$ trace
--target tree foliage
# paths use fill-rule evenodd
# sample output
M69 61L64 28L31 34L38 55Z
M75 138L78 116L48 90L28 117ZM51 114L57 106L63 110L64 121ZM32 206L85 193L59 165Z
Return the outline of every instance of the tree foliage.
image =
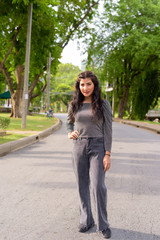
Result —
M31 1L27 0L0 0L0 19L1 23L0 30L0 70L5 76L12 98L12 115L15 117L21 117L21 105L23 92L24 70L27 28L28 10L28 6L32 1L33 3L32 32L30 66L29 91L29 103L32 98L37 96L44 91L46 84L46 72L47 58L50 51L52 58L52 71L55 72L58 65L62 50L72 38L76 32L80 34L84 29L87 23L93 17L94 11L98 4L98 1L90 0L77 1L75 0L35 0Z
M75 81L76 81L78 74L82 71L79 69L80 68L69 63L63 64L61 63L58 67L57 72L55 76L52 76L51 89L51 102L59 105L63 103L64 107L64 110L66 110L69 102L71 100L75 85Z
M77 77L81 70L80 70L78 66L74 66L74 65L70 63L62 64L63 63L59 64L56 75L54 76L53 74L51 77L51 88L53 91L57 91L57 89L59 86L59 84L66 84L72 88L72 90L74 85Z
M75 81L76 81L78 75L81 71L78 66L75 66L69 63L64 64L60 63L57 69L57 71L55 75L51 74L50 94L50 99L51 105L54 109L54 111L60 111L62 110L66 112L69 101L71 100L75 85ZM38 96L37 99L33 99L32 101L32 105L41 108L42 100L40 96ZM43 110L45 109L45 99L46 95L44 93L43 95L43 105L44 109Z
M143 0L145 1L137 0L130 1L124 0L119 0L118 2L108 1L104 1L104 11L101 18L90 37L88 47L88 63L90 66L94 65L103 72L103 76L110 82L112 82L114 78L116 93L118 100L118 111L119 117L123 117L125 109L126 109L131 89L135 81L140 85L141 80L149 68L153 70L159 68L160 38L160 2L155 0Z
M150 70L151 71L147 70L145 75L144 78L139 80L139 83L135 89L136 89L136 93L133 98L133 108L131 113L132 117L133 118L144 119L147 112L150 108L154 108L156 106L158 99L158 98L160 95L160 78L159 71L155 70L154 71Z

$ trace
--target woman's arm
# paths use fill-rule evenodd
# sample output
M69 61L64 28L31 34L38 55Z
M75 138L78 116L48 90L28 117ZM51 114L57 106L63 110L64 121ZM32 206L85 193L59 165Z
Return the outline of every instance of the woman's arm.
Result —
M71 139L77 139L79 134L79 132L75 130L74 132L74 123L72 123L69 117L69 113L71 109L71 106L69 106L68 110L67 123L66 123L68 134L68 138Z
M105 155L103 159L103 164L105 173L107 170L109 170L111 164L110 161L110 156L111 154L108 150L107 152L106 150Z
M112 142L112 112L110 104L107 100L104 100L103 105L103 110L104 122L103 127L104 139L105 151L111 152Z
M105 151L105 155L103 159L104 171L106 171L110 168L111 162L110 164L110 159L112 143L112 111L110 105L110 103L106 100L104 100L103 105L104 124L103 127L104 127L103 131L104 129L104 139Z

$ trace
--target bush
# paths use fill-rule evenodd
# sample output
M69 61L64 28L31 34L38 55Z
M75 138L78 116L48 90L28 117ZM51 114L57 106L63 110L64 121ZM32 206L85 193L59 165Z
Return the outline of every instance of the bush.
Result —
M9 126L10 122L10 119L8 118L0 117L0 129L6 130L5 129Z

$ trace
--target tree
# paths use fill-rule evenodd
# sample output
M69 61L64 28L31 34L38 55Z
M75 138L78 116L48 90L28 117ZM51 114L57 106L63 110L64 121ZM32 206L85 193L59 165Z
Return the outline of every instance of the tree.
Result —
M81 71L78 66L74 66L74 65L70 63L62 64L63 63L59 64L58 69L57 67L57 72L55 76L53 74L51 77L51 90L56 91L59 84L66 83L68 86L73 87L75 85L75 81L78 75Z
M60 63L58 67L57 72L55 76L51 76L52 81L51 82L51 102L55 104L59 104L63 103L66 108L70 100L71 100L74 89L75 84L78 74L82 71L79 69L80 68L69 63L64 64Z
M119 101L118 112L118 117L123 118L124 112L126 108L131 88L138 76L143 75L146 70L159 61L160 39L160 5L159 1L147 0L142 1L138 0L129 1L125 0L121 0L117 2L109 1L105 1L105 10L100 22L98 22L99 28L94 31L90 38L88 54L88 62L92 67L93 61L97 68L102 68L103 76L106 76L106 80L112 81L114 78L116 93Z
M6 88L5 84L5 80L4 76L0 71L0 94L4 92L6 90L5 86Z
M160 96L160 78L159 71L155 70L154 71L150 69L146 71L146 72L142 79L140 79L139 84L136 86L134 88L136 92L136 93L132 99L133 103L131 104L133 105L131 115L132 118L137 118L143 120L148 110L148 109L153 108L155 107L158 101L158 97Z
M60 56L63 49L76 32L82 32L87 24L87 22L91 20L94 13L94 9L98 6L98 1L90 0L89 1L85 0L78 2L75 0L70 1L60 0L59 1L55 0L34 0L33 11L32 32L31 53L29 87L29 102L41 92L45 91L46 83L45 79L46 73L46 68L48 53L51 52L52 58L52 71L55 72L58 65ZM22 111L22 99L23 91L25 51L27 26L27 14L28 5L32 1L26 0L2 0L0 3L1 10L0 11L1 15L0 18L1 22L0 31L0 70L5 76L11 94L12 106L12 111L11 116L16 117L21 117ZM40 91L36 92L35 93L35 88Z

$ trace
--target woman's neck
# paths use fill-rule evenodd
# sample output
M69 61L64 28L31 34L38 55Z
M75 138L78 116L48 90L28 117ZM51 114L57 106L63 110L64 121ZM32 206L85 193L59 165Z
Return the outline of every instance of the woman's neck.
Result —
M92 102L92 98L90 97L86 98L85 96L83 103L91 103Z

